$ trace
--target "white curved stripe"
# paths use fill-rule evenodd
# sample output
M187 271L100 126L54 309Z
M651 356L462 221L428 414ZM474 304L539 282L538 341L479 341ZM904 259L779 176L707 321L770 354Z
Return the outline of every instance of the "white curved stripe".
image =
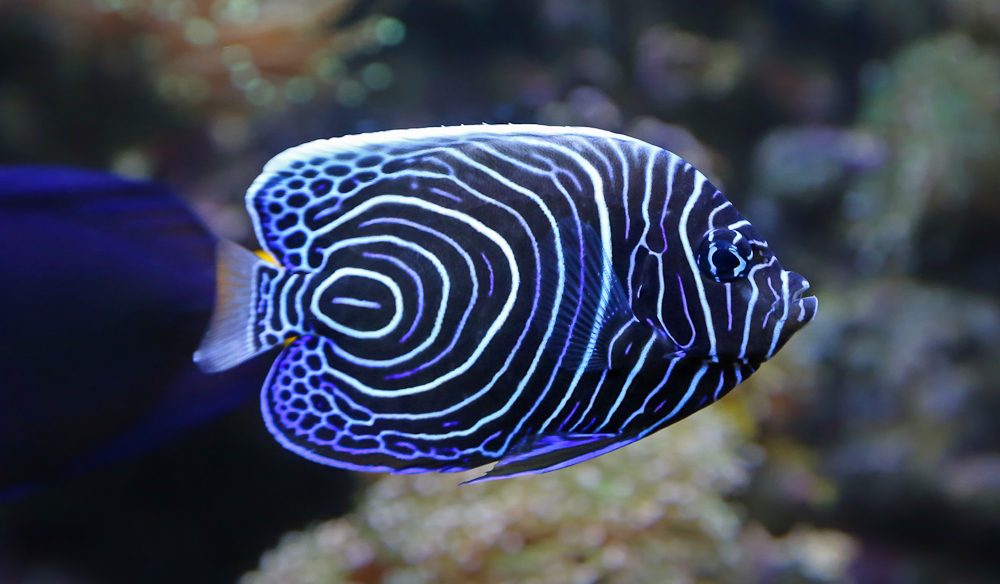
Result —
M304 299L307 292L310 287L310 282L312 278L312 274L306 274L303 284L301 285L295 295L294 301L294 305L297 312L298 318L297 326L301 326L305 322L306 313L304 305Z
M648 257L656 256L657 266L657 276L659 284L658 289L656 309L657 319L662 330L668 331L668 336L672 336L669 332L664 319L663 314L664 301L666 288L663 258L662 254L650 252ZM674 309L679 308L675 306ZM679 281L678 285L681 285Z
M363 222L362 227L379 224L389 224L406 226L443 241L454 249L464 259L471 286L467 296L469 300L460 320L452 333L452 339L446 348L428 361L418 367L423 368L434 363L454 348L465 329L469 317L476 305L479 295L479 281L472 258L457 242L440 231L407 219L392 217L380 217ZM442 291L443 304L450 298L451 284L450 274L444 276Z
M340 333L356 338L366 339L383 337L393 330L401 320L403 311L403 301L401 291L398 285L390 278L381 273L366 269L346 267L335 270L331 275L318 285L311 299L310 306L313 316L330 328ZM327 316L319 306L319 300L325 290L338 280L345 277L357 277L371 279L379 282L388 288L393 296L396 309L389 323L378 329L369 331L364 331L346 326Z
M639 433L639 438L644 437L655 431L668 422L681 411L690 399L702 378L707 371L709 365L703 365L694 376L685 393L672 410L664 417L648 428Z
M653 389L649 391L641 407L636 410L621 426L621 430L625 430L634 419L645 413L649 403L669 381L674 368L680 360L675 358L669 360L669 364L665 373L661 380Z
M774 327L772 339L767 355L768 360L772 357L774 353L781 333L784 325L789 316L790 308L789 273L786 269L781 271L782 291L782 301L784 306L784 310L782 316L777 321Z
M725 382L725 371L720 371L718 384L713 394L713 401L717 401L724 386Z
M537 295L533 295L532 308L519 336L514 343L502 365L485 385L462 401L440 410L425 414L384 413L378 416L383 419L394 419L417 420L435 417L440 417L456 412L482 397L492 389L509 368L530 329L530 320L534 317L537 306ZM477 423L469 428L456 430L445 434L416 434L387 431L382 434L402 436L414 439L441 440L477 433L481 427L506 414L521 395L531 376L538 365L539 359L537 354L525 374L521 376L521 380L506 404L486 416L481 417ZM524 218L510 207L497 200L486 195L456 177L441 177L451 181L462 190L487 203L502 209L515 218L530 239L531 231ZM536 265L539 257L537 243L531 238ZM519 286L521 276L512 265L513 274L512 278L516 277ZM503 445L493 454L498 454L507 445Z
M453 436L466 435L476 432L485 424L506 414L519 399L538 366L542 355L543 342L517 387L504 405L478 421L473 427L444 434L429 435L425 434L406 434L411 437L432 440L440 440L449 438ZM586 160L574 152L562 147L547 143L535 143L535 145L558 150L576 160L582 167L591 169L588 173L592 179L597 181L595 186L600 190L595 191L595 197L601 200L603 196L603 187L600 178ZM504 451L509 447L510 441L516 434L525 421L529 419L550 388L556 376L557 371L553 371L548 382L541 392L528 413L521 417L517 427L508 436L504 443L498 448L494 454ZM513 351L502 368L487 385L473 396L438 413L442 414L456 411L472 400L477 398L493 386L508 366L516 351ZM483 195L466 184L453 177L448 177L469 192L493 204L503 206L498 202ZM537 195L522 187L515 190L537 201L540 207L547 210L543 201L537 199ZM567 390L571 392L584 372L581 367ZM546 343L551 335L555 315L553 314L544 338ZM394 414L381 417L413 418L411 416ZM533 299L532 317L537 307L537 294ZM538 254L537 245L532 239L533 248L537 263ZM519 347L527 329L524 330L517 343ZM459 153L452 153L457 156L462 156L467 160L472 160ZM512 211L510 212L523 222L522 218ZM611 245L608 240L603 240L605 246ZM479 165L475 161L471 161L473 165ZM610 228L609 224L605 223L606 228ZM526 231L530 233L529 229L525 226ZM563 289L564 283L559 289ZM560 250L560 261L562 261Z
M290 303L288 297L292 287L295 282L304 276L300 273L289 273L288 277L282 284L278 293L278 304L277 313L279 318L286 330L292 330L292 325L290 319L288 318L290 313L289 308Z
M748 345L750 328L754 310L759 294L759 290L755 278L756 272L772 265L775 260L773 256L767 262L756 265L748 272L747 277L752 289L750 298L746 304L747 307L740 352L737 357L740 359L745 359Z
M547 171L525 164L519 160L508 156L486 145L476 144L477 148L499 159L533 174L547 176L552 182L554 187L562 194L569 209L574 223L578 231L582 231L582 223L575 202L570 194L557 179L557 175L552 171ZM557 292L555 296L555 304L551 307L543 307L552 311L550 325L555 321L564 300L565 278L565 267L566 263L562 253L562 245L557 243L557 253L559 260L558 268L559 280L557 284ZM557 416L572 394L572 388L566 391L562 401L542 427L546 427ZM596 338L592 330L591 338L585 351L580 367L584 367L593 351L596 344ZM546 334L539 348L539 355L545 349L551 334ZM562 233L557 226L554 230L557 242L561 239ZM566 351L565 346L557 362L557 367L561 365ZM575 326L577 314L575 314L571 326ZM551 160L543 158L553 165ZM597 313L601 314L600 306Z
M713 209L710 213L707 222L709 229L715 229L715 218L717 214L724 210L728 208L732 208L732 203L727 200L722 204ZM717 194L720 191L716 191Z
M604 370L599 380L591 394L591 398L586 408L581 414L579 420L567 431L571 433L575 432L579 426L585 422L587 417L594 405L598 396L603 388L603 385L610 370Z
M383 205L408 205L424 209L456 220L464 223L497 245L507 260L511 273L511 289L496 321L492 322L485 332L482 340L473 352L469 359L444 375L430 382L411 387L391 390L384 390L371 387L357 379L334 369L330 372L337 378L359 391L372 397L395 397L418 394L431 390L464 373L472 367L509 317L520 286L520 276L513 251L505 239L499 234L475 218L417 198L394 195L382 195L365 201L318 230L318 234L326 233L376 206Z
M334 304L377 310L381 309L382 305L379 303L374 301L351 297L335 297L330 301Z
M607 368L611 370L612 366L611 360L615 350L615 346L622 334L632 326L636 322L638 322L633 315L632 319L628 322L620 327L618 331L609 339L608 346L608 361Z
M567 140L576 145L578 148L585 149L593 153L595 159L599 160L604 164L609 180L613 180L613 167L609 158L595 146L593 140L584 140L574 137L578 139ZM613 141L601 141L610 147L612 147Z
M555 249L557 257L558 279L556 289L556 298L561 300L565 290L565 261L560 231L555 217L544 200L531 190L510 180L491 168L473 159L464 153L454 152L453 156L486 175L511 190L521 194L532 200L543 214L548 222L555 240ZM556 326L557 311L552 309L544 336L536 351L536 361L542 354ZM533 301L537 307L538 296L541 274L540 258L537 249L537 241L533 232L529 232L532 236L536 259L536 287ZM518 165L523 168L537 170L519 161L515 161L484 145L476 144L479 149L499 158ZM579 224L578 216L574 216ZM575 214L575 205L573 209Z
M371 243L387 243L408 249L421 255L433 264L442 282L442 292L441 299L432 329L423 342L402 355L386 359L369 359L360 357L343 349L339 344L334 344L334 352L340 357L358 364L382 368L394 366L409 360L423 351L433 343L440 334L448 305L450 286L450 278L445 267L439 259L430 251L415 243L395 236L385 235L372 235L339 240L326 249L332 254L341 249L354 247Z
M698 171L692 168L694 175L694 185L693 190L683 209L679 222L679 232L681 243L695 282L709 340L708 356L716 356L716 339L713 322L711 308L708 304L701 276L694 257L689 239L687 227L691 212L701 195L706 178Z
M648 210L652 187L653 170L655 162L655 152L647 152L647 160L645 172L645 178L643 200L640 207L642 214L643 224L643 228L638 240L638 244L633 246L629 259L629 267L627 279L627 285L629 296L629 302L631 303L634 297L635 292L632 285L634 272L636 267L635 262L635 258L640 245L650 249L646 240L650 227ZM670 164L671 170L674 165Z
M558 314L558 306L564 294L566 277L565 272L566 263L563 253L562 235L554 216L544 201L530 190L508 179L492 169L462 154L455 155L513 191L521 193L534 201L549 221L556 241L557 267L558 278L555 296L558 305L547 308L550 312L548 326L541 342L538 346L531 365L516 393L519 396L525 384L533 374L542 357L555 328ZM562 410L579 381L594 349L595 342L592 338L584 352L583 358L572 380L565 390L563 399L543 428ZM548 381L539 393L535 402L526 414L522 416L515 429L510 432L504 444L499 450L505 451L512 439L546 396L558 373L558 367L551 372ZM482 144L477 144L477 148L507 162L534 173L552 174L506 156L492 148ZM589 163L582 157L568 149L548 143L534 143L538 146L559 151L564 155L573 154L577 163L583 166L590 167ZM566 198L579 230L581 226L575 203L559 182L555 179L553 182ZM591 177L593 189L603 188L599 176L595 178L594 173L588 173ZM505 411L515 402L512 398L505 406ZM607 302L606 292L601 296L605 306ZM538 295L536 289L534 301L537 307ZM598 327L600 323L593 323L592 327ZM562 362L562 354L558 362Z
M619 142L615 142L608 145L613 149L621 164L622 181L621 198L622 205L621 209L624 216L625 224L625 231L623 240L627 245L630 234L630 217L628 201L629 189L630 166L623 151Z
M651 350L655 343L655 336L651 336L644 347L636 363L630 372L620 390L617 398L613 405L610 407L604 420L596 430L599 431L605 428L612 418L623 401L631 386L635 378L646 365L646 360Z
M516 137L515 141L539 148L557 151L573 161L590 179L599 224L603 255L602 262L602 287L598 310L602 315L606 310L610 299L612 280L615 276L610 261L612 255L610 222L603 180L598 170L584 157L572 149L553 142L541 142L532 137ZM557 412L561 412L585 372L585 364L589 362L595 347L595 341L602 323L597 319L592 326L591 339L575 372L574 376L566 388L563 399L557 408ZM556 377L557 372L553 371L546 386L542 389L534 403L520 419L513 430L506 438L504 448L506 450L514 436L518 435L522 427L531 417L546 397ZM539 361L536 356L533 366Z

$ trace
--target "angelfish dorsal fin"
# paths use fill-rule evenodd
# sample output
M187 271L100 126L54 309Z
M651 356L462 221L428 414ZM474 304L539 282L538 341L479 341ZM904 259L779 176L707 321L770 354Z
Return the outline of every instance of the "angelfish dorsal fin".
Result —
M554 433L526 437L516 445L487 473L462 484L470 484L530 474L540 474L568 467L623 447L635 441L637 437L611 433L597 434L571 434Z
M561 367L574 370L582 366L587 371L614 368L610 348L615 336L634 320L627 294L612 269L611 260L604 251L600 236L591 226L566 220L558 224L559 244L563 260L561 267L556 260L556 234L550 235L541 246L543 273L540 297L542 307L551 307L558 301L554 328L546 346L547 351L559 361ZM563 287L560 294L560 266L563 277ZM543 319L539 319L538 326L548 325Z

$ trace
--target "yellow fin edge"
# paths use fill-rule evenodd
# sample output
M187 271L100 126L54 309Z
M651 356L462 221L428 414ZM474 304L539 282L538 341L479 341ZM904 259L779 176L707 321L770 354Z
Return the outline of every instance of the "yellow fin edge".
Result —
M265 250L261 249L259 250L255 250L253 253L260 258L270 263L275 266L280 266L280 265L276 258L269 252Z

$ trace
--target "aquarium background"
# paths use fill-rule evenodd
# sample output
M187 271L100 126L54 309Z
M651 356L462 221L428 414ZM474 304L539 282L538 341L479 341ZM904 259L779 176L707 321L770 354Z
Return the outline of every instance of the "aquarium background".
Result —
M241 196L266 160L284 148L319 137L403 127L514 122L593 126L631 135L678 153L703 171L765 235L787 265L808 276L822 304L819 317L754 377L719 404L621 451L555 474L458 488L462 475L363 476L320 467L285 452L266 434L254 401L260 367L230 379L232 402L120 462L49 480L0 505L0 583L212 582L275 583L545 582L982 583L1000 581L1000 231L1000 8L995 0L640 1L582 0L1 0L0 19L0 163L70 165L160 181L179 193L215 233L250 245L253 241ZM5 352L27 351L13 330L0 330ZM158 340L137 335L133 342L156 349Z

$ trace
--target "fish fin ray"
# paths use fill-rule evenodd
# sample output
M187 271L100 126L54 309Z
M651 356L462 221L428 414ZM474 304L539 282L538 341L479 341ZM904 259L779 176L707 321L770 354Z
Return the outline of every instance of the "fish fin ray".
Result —
M558 226L560 245L563 253L565 281L556 316L555 326L545 349L559 361L563 368L575 370L582 366L587 371L597 371L616 367L612 358L611 345L616 334L634 320L627 294L611 269L611 260L604 251L600 236L589 225L583 224L578 227L573 221L561 221ZM540 294L541 306L554 306L557 300L559 277L558 264L549 258L555 258L556 238L554 233L542 245L541 256L544 270ZM609 269L605 276L605 265Z
M216 300L209 326L198 349L194 354L193 360L204 372L219 372L234 367L271 347L260 343L254 336L254 297L256 274L261 267L268 267L267 262L251 252L232 242L220 240L216 249Z
M546 473L574 465L623 447L635 441L637 437L611 433L599 434L562 434L556 433L531 436L524 439L510 450L490 471L462 484L469 484L532 474Z

